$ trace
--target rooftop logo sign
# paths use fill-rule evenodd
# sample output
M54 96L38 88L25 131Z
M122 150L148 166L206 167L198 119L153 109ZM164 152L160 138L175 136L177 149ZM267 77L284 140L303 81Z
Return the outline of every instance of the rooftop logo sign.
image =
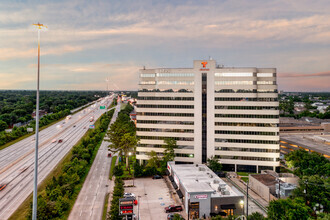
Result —
M201 71L209 71L208 67L207 69L206 66L208 63L207 61L203 61L202 63L201 61L202 67L200 70Z
M195 195L195 198L198 199L207 199L208 198L207 194L202 194L200 195Z

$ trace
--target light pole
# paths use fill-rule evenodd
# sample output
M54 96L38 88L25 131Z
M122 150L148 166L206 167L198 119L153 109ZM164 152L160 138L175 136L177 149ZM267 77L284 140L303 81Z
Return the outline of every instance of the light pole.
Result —
M139 209L140 204L140 200L141 196L138 196L138 220L140 220Z
M37 179L38 173L38 143L39 123L39 88L40 68L40 30L48 27L44 25L39 23L37 24L32 24L35 25L38 29L38 63L37 80L37 84L36 103L36 124L35 133L36 137L35 138L36 142L35 149L35 155L34 182L33 201L32 220L36 220L37 218L37 183L38 177Z

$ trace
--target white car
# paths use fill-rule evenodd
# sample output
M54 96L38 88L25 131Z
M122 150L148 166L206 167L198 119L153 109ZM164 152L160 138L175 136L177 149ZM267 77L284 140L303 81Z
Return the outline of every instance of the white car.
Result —
M54 143L58 140L54 139L53 138L52 143Z
M134 198L135 199L136 198L134 193L124 193L124 197L127 198Z

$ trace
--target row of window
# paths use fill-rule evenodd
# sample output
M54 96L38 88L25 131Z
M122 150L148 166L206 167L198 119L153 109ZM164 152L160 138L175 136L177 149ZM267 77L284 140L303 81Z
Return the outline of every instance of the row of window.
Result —
M137 112L137 115L146 116L163 116L180 117L194 117L194 113L166 113L150 112Z
M194 97L140 97L139 95L138 100L167 100L182 101L194 101Z
M192 137L170 137L154 136L138 136L142 141L142 139L153 140L164 140L169 138L173 139L177 141L194 141L194 138Z
M138 104L137 107L140 108L171 108L186 109L193 109L194 107L194 105L154 105L142 104Z
M265 140L257 140L241 139L227 139L219 138L215 138L215 142L228 143L243 143L260 144L279 144L279 141Z
M252 152L256 152L273 153L279 153L280 150L278 149L268 149L252 148L247 148L231 147L215 147L215 150L222 151L235 151Z
M278 98L254 98L238 97L215 97L215 101L252 101L269 102L273 102L278 101Z
M215 134L227 134L244 135L262 135L273 136L277 136L279 135L278 132L268 132L252 131L238 131L222 130L215 130Z
M251 77L255 76L260 77L274 77L274 74L272 73L256 73L256 74L249 72L240 72L242 73L234 72L228 72L224 73L215 73L215 76L218 77Z
M279 161L279 158L271 158L259 157L255 157L239 156L225 156L215 155L215 158L221 159L225 159L242 160L247 160L264 161Z
M215 122L215 126L238 126L255 127L278 127L278 124L272 123L244 123L228 122Z
M278 92L277 89L222 89L218 90L215 90L215 93L276 93Z
M156 73L156 76L159 77L193 77L196 75L193 73Z
M276 81L215 81L215 85L276 85Z
M185 133L194 133L194 130L192 129L170 129L162 128L164 129L158 128L137 128L137 131L152 132L168 132Z
M229 109L246 110L279 110L279 107L275 106L217 106L216 104L215 109Z
M253 81L215 81L215 85L253 85Z
M166 121L150 120L137 120L137 123L140 124L168 124L185 125L194 125L194 122L192 121Z
M158 145L148 144L138 144L138 147L142 147L155 148L164 148L167 146L165 145L160 145L156 144ZM188 145L177 145L177 149L194 149L194 146Z
M224 118L279 118L279 115L257 115L241 114L215 114L215 117Z
M157 84L160 85L194 85L194 81L157 81Z
M156 83L156 81L140 81L140 85L155 85Z
M141 89L137 91L140 92L156 92L160 93L158 92L171 93L193 93L193 90L187 89Z
M194 158L194 154L187 154L179 153L175 153L175 157L185 157ZM147 152L137 151L136 154L139 155L149 155L149 152ZM163 157L164 155L164 154L159 152L155 153L158 155L156 156Z

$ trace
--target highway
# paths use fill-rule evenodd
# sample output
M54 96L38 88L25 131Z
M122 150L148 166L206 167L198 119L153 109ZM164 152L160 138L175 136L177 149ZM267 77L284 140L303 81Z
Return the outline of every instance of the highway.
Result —
M110 182L109 179L109 175L111 164L112 158L107 157L108 151L109 142L103 141L100 147L90 170L82 188L75 203L73 208L71 211L68 220L75 220L77 219L82 220L101 220L102 218L104 203L106 194L108 190ZM116 110L111 121L110 125L115 121L120 110L120 104L119 101L117 107L116 105Z
M83 110L72 115L71 119L65 119L39 132L38 179L38 184L40 184L62 159L81 138L86 132L91 124L92 124L107 110L100 109L100 105L110 106L112 100L111 96L106 98ZM34 158L35 136L31 136L0 151L0 184L8 184L5 188L0 191L0 220L8 219L11 215L20 205L33 191ZM94 117L93 123L89 121L91 117ZM62 143L58 141L62 139Z

